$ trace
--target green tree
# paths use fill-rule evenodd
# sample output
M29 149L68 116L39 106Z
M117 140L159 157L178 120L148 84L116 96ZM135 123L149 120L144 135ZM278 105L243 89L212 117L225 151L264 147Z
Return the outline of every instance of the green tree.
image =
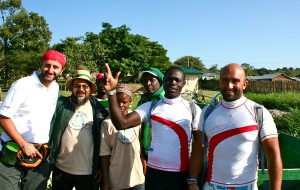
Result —
M7 87L7 82L9 75L8 69L11 67L7 61L4 61L5 57L6 52L7 54L8 48L8 37L6 36L8 32L8 28L5 25L6 20L6 16L4 16L8 14L10 15L14 15L16 11L16 10L20 9L21 5L21 1L20 0L14 1L9 0L5 1L0 0L0 8L2 21L2 25L0 29L0 33L1 53L1 59L0 64L1 62L0 68L1 74L2 72L1 78L4 78L4 86Z
M115 72L121 70L121 77L130 75L133 80L137 79L139 73L144 66L149 66L156 67L162 71L169 67L171 63L166 55L167 51L160 45L156 42L152 42L147 38L143 36L130 34L130 29L125 24L120 27L114 28L108 23L102 23L103 30L100 34L101 42L105 50L104 54L110 64L112 71Z
M221 70L217 67L219 67L218 64L213 64L208 70L210 71L208 72L215 73L219 73L220 71Z
M150 47L146 48L152 50L150 51L149 62L149 66L155 67L159 69L163 72L167 70L167 69L173 65L169 60L169 58L165 55L167 54L167 50L164 49L162 45L160 45L156 42L151 42L147 45Z
M64 74L73 74L75 70L79 69L83 66L90 70L91 72L95 72L98 70L96 62L93 56L93 52L94 52L93 48L90 43L85 43L84 41L84 37L68 37L64 40L61 40L61 43L55 44L51 47L65 53L67 58L67 63Z
M100 35L101 41L104 48L106 56L112 68L113 72L121 70L121 77L130 75L132 79L136 81L141 70L145 66L150 66L158 68L162 71L166 70L171 64L168 57L166 56L167 52L163 47L156 42L152 42L147 38L143 36L130 34L130 29L125 24L118 28L114 28L108 23L103 23L102 25L103 29Z
M44 18L33 12L28 13L21 5L21 0L8 0L6 1L0 1L0 8L2 15L2 24L0 27L0 45L1 49L0 64L1 76L4 80L4 86L7 87L10 80L14 80L19 78L22 76L30 74L34 70L35 70L40 63L38 59L45 50L49 48L49 43L51 39L51 33L46 22ZM28 55L25 55L27 51ZM17 57L18 59L14 58Z
M270 74L271 73L270 70L269 70L265 68L261 68L259 69L255 69L259 76L265 75L266 74Z
M67 68L67 72L74 73L75 69L84 64L92 71L97 71L101 72L105 71L104 62L108 62L113 73L121 70L121 79L126 78L128 80L136 81L139 73L144 66L149 66L156 67L163 71L171 65L171 63L166 55L167 51L160 45L156 42L152 42L146 37L139 35L130 34L130 29L125 25L115 28L114 29L110 23L102 23L103 30L97 34L90 32L88 32L82 37L71 38L69 37L52 47L66 53L68 61Z
M5 56L5 59L1 59L0 61L0 65L4 64L5 62L10 64L7 64L7 68L9 71L10 75L8 82L11 83L16 80L22 77L26 76L30 74L38 68L40 67L41 62L41 56L34 51L13 50L9 50Z
M141 54L141 50L136 43L140 43L140 39L136 39L129 33L130 29L125 25L115 28L113 28L111 24L107 23L102 24L103 29L99 36L104 49L105 49L104 56L110 65L111 68L114 74L118 71L121 71L121 77L134 73L133 70L138 70L140 66L139 64L139 60L143 59L143 55Z
M242 67L245 71L247 76L252 76L256 75L254 71L255 68L249 64L245 63L244 63L240 65L242 66Z
M195 69L206 72L208 70L206 69L204 64L202 62L199 57L187 56L183 56L185 57L182 57L178 59L174 62L174 64L180 66L184 66Z

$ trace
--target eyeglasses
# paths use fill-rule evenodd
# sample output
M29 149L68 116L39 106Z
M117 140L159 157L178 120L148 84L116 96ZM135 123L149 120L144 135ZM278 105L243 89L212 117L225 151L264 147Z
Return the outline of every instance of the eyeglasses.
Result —
M85 90L91 88L87 85L83 84L84 85L74 84L73 87L77 89L80 89L81 87Z

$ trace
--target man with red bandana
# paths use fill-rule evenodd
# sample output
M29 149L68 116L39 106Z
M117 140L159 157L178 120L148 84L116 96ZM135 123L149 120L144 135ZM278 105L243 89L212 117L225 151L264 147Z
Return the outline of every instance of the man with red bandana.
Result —
M0 173L0 180L1 188L6 189L42 189L46 189L49 172L49 165L46 160L36 148L36 144L43 144L48 142L49 136L50 123L54 112L59 94L59 87L56 81L59 76L63 71L66 63L66 58L64 54L54 50L49 50L43 55L41 63L41 72L35 72L30 76L22 78L14 82L7 93L5 98L0 108L0 123L4 131L1 136ZM8 158L8 152L6 151L10 143L13 143L15 148L21 150L28 157L32 158L36 157L43 158L43 160L36 168L25 168L16 163L15 162L14 157Z

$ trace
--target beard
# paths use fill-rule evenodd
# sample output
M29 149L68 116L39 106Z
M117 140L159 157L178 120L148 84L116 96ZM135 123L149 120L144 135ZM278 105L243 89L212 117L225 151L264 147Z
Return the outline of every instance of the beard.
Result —
M76 97L73 93L71 96L71 100L75 105L79 105L80 106L86 103L89 99L89 97Z
M43 79L48 82L50 82L54 81L58 79L58 77L56 73L54 73L54 75L52 79L47 78L47 73L49 72L41 72L40 74Z
M221 90L221 94L222 94L224 100L228 102L231 102L236 100L243 96L243 95L242 91L238 90L227 91L225 90Z
M77 101L78 105L83 105L86 101L86 99L82 97L77 97Z

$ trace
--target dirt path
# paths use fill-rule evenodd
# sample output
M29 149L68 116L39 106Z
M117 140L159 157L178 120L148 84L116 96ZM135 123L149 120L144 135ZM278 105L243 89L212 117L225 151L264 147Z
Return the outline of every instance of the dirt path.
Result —
M143 86L140 84L128 84L128 86L129 86L132 93L137 93L135 92L141 91L142 93L143 89Z

